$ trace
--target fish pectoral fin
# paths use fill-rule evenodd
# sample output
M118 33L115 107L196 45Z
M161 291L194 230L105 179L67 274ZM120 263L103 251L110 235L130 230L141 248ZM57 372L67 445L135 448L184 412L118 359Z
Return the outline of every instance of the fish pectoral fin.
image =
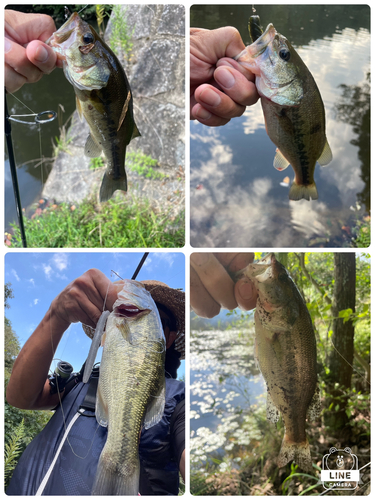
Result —
M323 151L317 161L322 167L326 166L332 161L333 157L332 152L329 145L327 140L326 139L325 145L323 149Z
M146 411L144 419L144 425L145 429L149 429L158 423L161 419L164 413L165 401L165 395L166 391L165 386L165 379L164 379L160 389L159 393L155 395L151 395Z
M277 408L273 402L273 401L269 392L267 391L266 413L267 420L268 420L273 423L275 423L279 420L280 414L279 410Z
M97 391L96 400L96 404L95 413L96 419L99 425L103 427L107 427L108 425L108 407L106 403L105 402L104 396L101 389L100 381L99 379L99 383Z
M134 126L132 135L131 140L134 138L141 136L141 134L138 129L136 124L134 122Z
M315 391L309 406L307 410L307 417L309 421L313 421L316 420L319 416L321 412L321 405L320 390L318 384L317 385Z
M314 200L318 199L318 195L316 186L314 181L311 185L298 185L294 181L290 189L289 194L289 199L295 201L302 200L300 199L305 199L309 201L310 199Z
M104 174L99 195L99 201L102 202L108 201L112 196L116 190L121 190L127 192L127 182L126 173L124 173L124 176L118 179L111 179L105 172Z
M76 107L81 123L83 120L83 113L81 103L77 96L76 97Z
M278 171L282 171L288 167L289 163L289 162L283 155L277 147L276 152L276 154L273 163L274 168L278 170Z
M129 91L126 99L120 116L118 125L117 132L119 131L126 116L126 115L131 97L131 92Z
M90 158L95 158L100 156L102 151L102 149L98 143L95 140L90 133L87 139L85 146L84 152L85 156L89 157Z

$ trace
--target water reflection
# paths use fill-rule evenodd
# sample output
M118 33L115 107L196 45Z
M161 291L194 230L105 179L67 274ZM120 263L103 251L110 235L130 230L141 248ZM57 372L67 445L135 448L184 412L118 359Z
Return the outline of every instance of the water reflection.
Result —
M288 193L294 174L290 166L282 174L272 167L275 147L266 134L260 103L248 108L244 115L217 129L212 129L191 121L191 244L196 247L256 247L349 246L353 235L351 229L369 209L369 94L368 79L370 59L369 7L363 6L341 6L342 12L334 6L262 6L256 9L264 25L270 22L293 43L317 82L325 104L327 123L327 137L335 159L326 167L316 166L315 177L319 197L317 201L289 202ZM194 6L191 11L192 25L208 28L233 25L241 30L245 43L249 43L244 12L245 6Z
M190 393L191 420L190 424L191 432L191 446L192 462L197 464L207 459L206 454L220 454L234 444L228 441L228 436L236 436L238 444L244 444L249 437L241 426L244 418L243 409L249 415L250 406L255 404L260 396L265 394L265 384L254 361L253 330L233 330L213 330L198 332L191 332L190 347L191 384Z

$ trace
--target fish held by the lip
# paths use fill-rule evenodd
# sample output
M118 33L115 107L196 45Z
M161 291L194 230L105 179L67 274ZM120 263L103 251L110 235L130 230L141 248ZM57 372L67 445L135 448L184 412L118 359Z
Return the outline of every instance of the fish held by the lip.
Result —
M281 414L285 427L285 432L277 463L280 468L293 460L304 470L310 470L312 465L310 451L305 431L306 415L311 421L320 414L320 400L317 382L317 359L316 340L310 316L305 303L290 275L283 265L278 262L273 254L269 254L263 259L248 266L238 274L247 276L257 288L258 294L255 316L255 333L256 337L255 352L260 369L267 385L267 418L275 423Z
M165 338L157 308L150 294L141 284L131 280L123 280L114 284L118 289L118 298L113 307L113 312L108 316L104 337L104 348L101 362L96 404L96 419L101 426L108 426L107 440L99 459L92 495L137 495L139 491L139 483L140 465L138 452L140 433L142 425L147 429L157 424L163 416L165 401ZM98 349L98 340L93 338L93 351ZM91 373L91 365L87 371Z
M323 166L328 165L332 159L332 154L326 138L325 125L325 109L318 88L313 77L307 67L287 39L276 31L273 25L269 24L264 33L254 40L254 35L250 33L254 42L242 51L235 59L246 68L256 75L256 86L260 96L268 135L277 148L273 164L276 169L281 171L291 164L295 173L295 178L289 193L290 200L311 199L317 199L318 195L314 179L314 173L316 162ZM260 33L258 29L256 36Z
M107 166L100 189L100 201L108 201L117 189L127 191L127 179L125 169L126 148L131 139L140 135L133 117L133 103L131 89L123 68L114 54L90 25L82 20L77 13L73 13L63 26L51 36L46 43L52 47L63 60L64 75L73 86L76 96L77 107L80 117L84 116L90 126L90 133L85 146L85 155L92 158L100 156L103 151L107 161Z

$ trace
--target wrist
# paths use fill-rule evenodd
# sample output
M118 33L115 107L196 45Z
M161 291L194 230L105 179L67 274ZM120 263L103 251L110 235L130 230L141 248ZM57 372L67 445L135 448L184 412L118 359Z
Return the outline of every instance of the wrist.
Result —
M62 316L57 303L56 299L54 299L51 304L46 314L46 319L50 322L51 330L55 332L62 333L66 331L69 326L70 326L71 322Z

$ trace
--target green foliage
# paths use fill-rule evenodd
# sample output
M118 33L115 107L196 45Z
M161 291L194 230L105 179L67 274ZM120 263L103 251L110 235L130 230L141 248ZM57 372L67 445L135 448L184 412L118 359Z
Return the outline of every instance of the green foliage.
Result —
M168 176L160 172L158 172L152 167L156 167L158 162L157 160L153 159L149 156L138 152L129 152L127 155L127 165L129 169L136 172L140 175L146 178L153 179L162 179L168 177Z
M62 24L65 20L65 8L64 4L56 5L38 5L34 4L30 11L33 12L38 12L47 14L54 18L55 21ZM70 12L80 12L80 17L85 20L88 21L88 20L93 21L96 19L96 5L74 4L69 4L68 7ZM101 6L99 7L104 7L104 12L108 14L111 13L112 5L107 5ZM26 11L23 8L22 11ZM21 5L20 8L21 11Z
M39 247L60 248L64 247L119 248L143 248L147 247L160 248L182 247L185 243L184 225L184 214L175 216L171 213L158 213L146 202L135 201L128 197L124 201L117 199L98 205L93 198L85 200L77 207L66 204L48 208L45 212L31 220L27 218L24 222L29 247ZM22 247L22 242L19 227L13 225L14 235L12 241L16 247Z
M105 163L102 157L100 155L99 157L93 158L91 158L90 163L90 169L103 168L105 165Z
M25 435L25 431L24 420L22 420L9 437L5 444L4 457L4 474L5 488L7 487L11 478L14 469L15 469L17 462L22 450L22 440Z
M356 238L352 242L352 247L362 248L366 248L370 246L371 240L371 216L367 216L362 220L357 221L354 231L356 234Z
M13 291L11 287L11 283L6 283L4 286L4 306L5 308L9 308L10 306L8 302L8 300L14 298Z
M119 56L123 54L126 60L130 61L131 57L131 53L133 45L131 38L133 34L134 28L131 32L127 24L126 17L126 9L123 9L121 5L119 4L113 6L111 18L112 24L112 29L110 37L109 44L114 53Z

